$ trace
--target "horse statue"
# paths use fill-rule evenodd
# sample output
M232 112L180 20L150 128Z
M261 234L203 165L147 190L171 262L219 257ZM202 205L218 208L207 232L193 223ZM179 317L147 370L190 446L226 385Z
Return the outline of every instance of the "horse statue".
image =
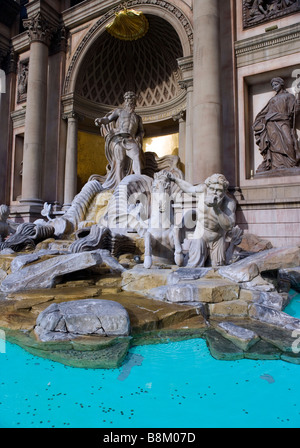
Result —
M144 206L141 202L135 208L131 210L128 220L130 224L144 240L145 249L144 250L144 267L149 270L153 264L153 258L156 257L164 262L170 263L175 261L175 265L182 266L184 261L181 242L181 229L174 224L174 214L172 205L175 198L179 191L170 180L169 175L169 171L163 170L154 174L150 192L150 197L149 218L145 220L140 219Z

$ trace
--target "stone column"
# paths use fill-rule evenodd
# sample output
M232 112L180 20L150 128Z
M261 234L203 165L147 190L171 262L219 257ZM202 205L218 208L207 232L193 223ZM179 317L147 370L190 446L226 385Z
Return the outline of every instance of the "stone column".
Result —
M178 60L178 64L182 72L182 79L179 83L181 87L186 90L186 106L185 129L185 180L192 183L193 181L193 60L191 55L186 57L180 58Z
M187 97L187 101L186 124L186 153L185 157L186 161L185 166L186 166L185 173L185 179L189 182L193 183L193 168L194 164L193 143L194 138L193 133L193 117L192 113L193 105L193 82L191 81L186 83Z
M179 130L179 142L178 155L180 159L181 163L185 165L185 155L186 135L186 112L185 110L181 110L180 112L172 116L173 120L173 121L178 122Z
M220 80L220 53L219 30L220 25L219 8L219 0L196 0L194 3L194 50L193 67L194 71L193 116L193 183L198 183L203 182L206 178L214 173L222 173L222 108Z
M2 70L1 74L2 80L0 92L0 144L1 163L0 164L0 204L10 204L10 199L11 185L12 181L11 177L12 151L12 140L13 130L11 117L11 113L15 106L15 93L17 64L17 56L11 45L7 50L0 50L0 67Z
M28 34L30 42L30 56L28 76L26 112L25 125L22 188L22 199L19 201L29 206L43 203L41 196L42 194L43 159L45 146L46 126L47 94L48 51L48 47L50 39L50 29L48 24L43 18L39 12L37 15L29 19L24 20L24 25L28 30Z
M74 198L77 193L77 154L78 132L78 117L76 113L72 112L69 114L64 116L65 119L67 119L67 140L66 147L65 170L64 197L64 203L63 208L66 209L70 206Z

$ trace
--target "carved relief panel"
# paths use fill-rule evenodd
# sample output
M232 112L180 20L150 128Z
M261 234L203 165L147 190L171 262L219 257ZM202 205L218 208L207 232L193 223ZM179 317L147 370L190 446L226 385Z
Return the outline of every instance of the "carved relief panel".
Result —
M17 97L17 103L20 103L26 101L27 97L28 72L29 64L29 58L22 60L19 63L18 72L18 76Z
M244 28L250 27L266 22L279 18L286 15L294 13L300 11L300 0L243 0L243 24Z

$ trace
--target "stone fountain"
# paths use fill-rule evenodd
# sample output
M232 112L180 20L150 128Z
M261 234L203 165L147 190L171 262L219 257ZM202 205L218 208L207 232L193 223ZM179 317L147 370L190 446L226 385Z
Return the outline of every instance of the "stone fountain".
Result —
M158 157L153 153L141 153L143 131L140 117L135 114L132 93L126 96L126 107L96 121L106 139L106 153L109 161L114 154L118 163L112 164L106 176L93 175L73 201L69 209L60 217L53 216L50 204L44 204L43 218L33 223L23 223L15 229L6 222L8 214L2 219L0 251L0 328L4 330L7 340L18 344L33 354L76 367L113 368L122 364L130 345L194 338L205 338L211 353L216 359L279 359L300 364L296 338L300 333L300 321L286 314L284 310L290 299L290 288L300 292L300 247L272 248L253 236L244 235L235 222L236 201L228 192L228 182L222 174L214 174L197 186L187 183L180 168L180 159L175 156ZM192 199L185 203L185 194Z

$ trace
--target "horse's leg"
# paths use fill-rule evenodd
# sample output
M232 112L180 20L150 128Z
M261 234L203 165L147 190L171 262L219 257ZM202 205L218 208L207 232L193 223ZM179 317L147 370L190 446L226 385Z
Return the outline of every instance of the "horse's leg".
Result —
M148 231L147 231L144 238L145 249L144 258L144 268L149 269L151 268L152 264L152 245L151 238L152 240L151 233Z
M182 248L180 240L180 229L176 227L174 227L173 232L174 243L175 249L174 259L177 266L183 266L184 261L184 257L182 252Z

